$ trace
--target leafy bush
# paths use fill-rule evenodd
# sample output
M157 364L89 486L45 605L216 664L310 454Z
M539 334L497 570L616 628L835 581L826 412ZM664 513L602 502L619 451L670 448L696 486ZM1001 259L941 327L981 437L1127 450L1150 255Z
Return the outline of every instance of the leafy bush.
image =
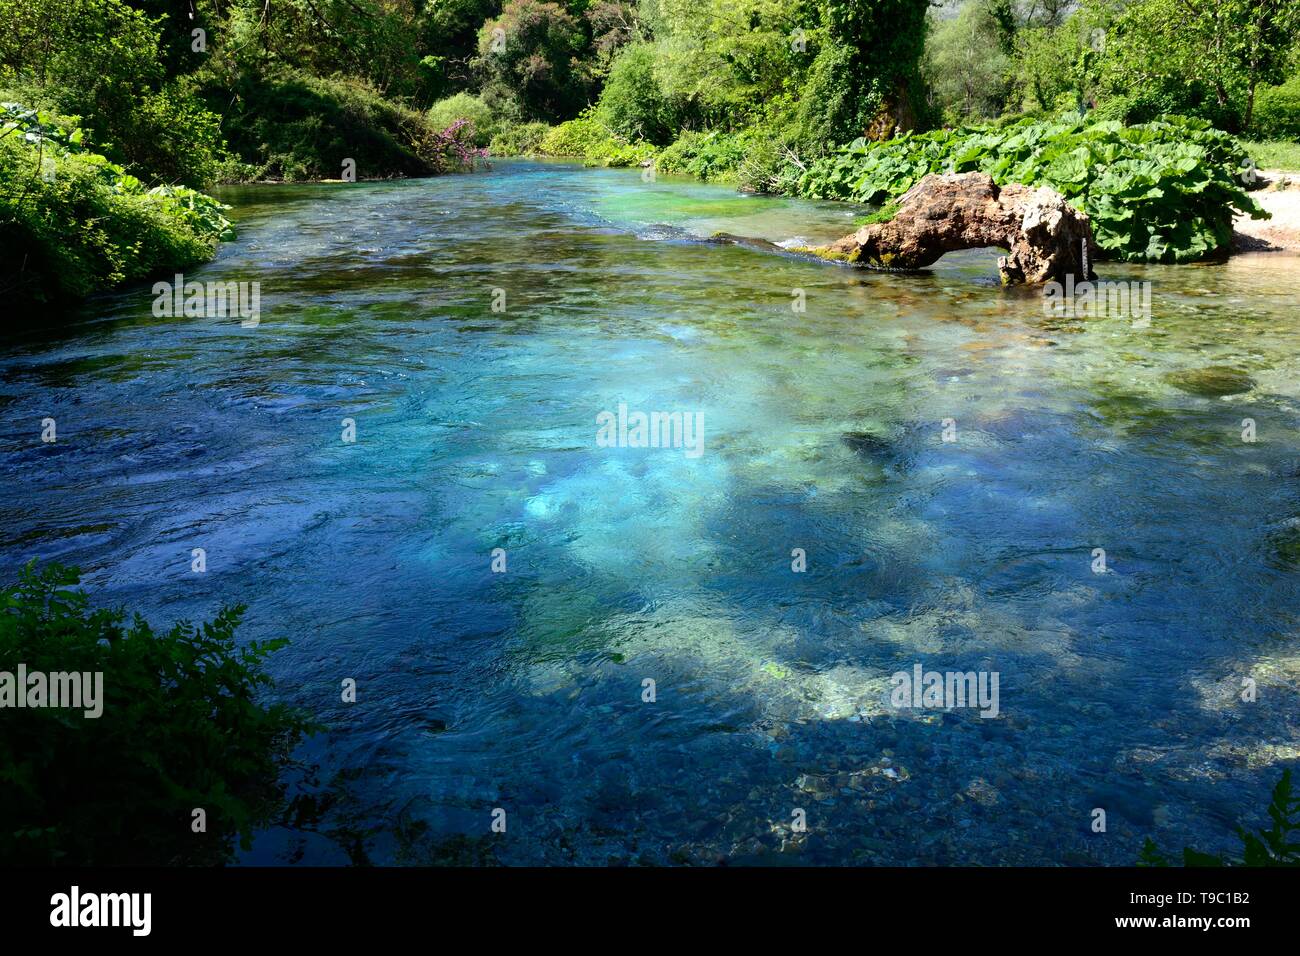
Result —
M661 171L684 173L708 180L734 182L747 155L753 138L752 132L729 133L722 131L686 132L656 156L656 167Z
M467 119L473 124L475 146L486 147L498 130L498 123L491 110L481 99L467 93L461 92L436 102L429 110L427 116L429 124L434 130L445 130L458 120Z
M121 0L0 0L0 76L10 86L16 81L38 88L62 112L79 116L97 150L146 181L205 186L213 182L226 150L220 136L219 117L205 109L190 83L165 77L157 20Z
M142 97L128 122L118 123L114 141L131 144L122 151L137 175L155 182L181 183L200 188L214 184L219 180L226 156L226 148L221 132L221 117L203 107L191 84L177 81Z
M1266 139L1281 139L1300 140L1300 73L1281 85L1265 87L1257 90L1251 132L1253 136Z
M0 591L0 671L59 672L102 673L102 715L88 719L82 710L59 708L0 709L0 860L17 865L213 864L229 859L237 835L246 843L253 829L269 820L284 796L276 778L290 747L311 726L286 706L259 704L257 693L272 683L264 670L265 658L287 641L253 642L238 648L234 635L243 608L224 608L213 621L197 626L182 622L156 633L139 614L129 621L124 610L90 609L76 571L53 565L37 572L29 563L16 586ZM192 810L206 810L207 833L192 832Z
M614 132L626 137L645 140L656 145L663 145L670 141L677 124L660 85L655 76L655 57L651 44L642 43L626 46L613 63L594 113L599 121Z
M534 120L574 115L586 100L588 79L582 69L581 56L586 41L583 26L575 16L559 4L540 0L506 0L498 16L483 23L479 33L478 55L473 62L474 70L482 77L484 89L492 88L498 96L509 95L517 99L522 118Z
M1244 190L1242 171L1248 160L1243 147L1229 135L1212 129L1207 122L1174 117L1128 128L1114 121L1090 123L1074 113L1049 121L1022 120L1003 127L971 127L905 136L878 145L860 139L812 165L799 179L795 190L803 196L877 203L898 198L928 173L984 171L1000 184L1049 185L1090 216L1097 244L1106 255L1129 261L1185 262L1200 259L1229 245L1235 212L1266 216Z
M968 0L953 18L935 21L927 43L924 64L929 86L941 106L945 119L960 121L996 117L1002 111L1007 99L1011 61L999 46L1001 26L990 5L978 0Z
M1129 104L1125 120L1148 121L1165 112L1196 116L1232 132L1253 127L1252 94L1268 83L1281 81L1292 57L1300 21L1300 5L1290 0L1217 0L1207 3L1188 3L1183 0L1136 0L1114 6L1115 18L1106 30L1100 77L1104 93L1125 99Z
M590 109L581 116L552 128L542 139L536 150L541 155L580 158L586 165L601 166L633 166L647 162L655 156L655 146L644 142L630 142L613 134L610 130L592 116Z
M544 138L552 127L542 121L510 125L493 137L488 150L489 154L497 156L525 156L535 154Z
M1267 813L1273 825L1268 829L1253 833L1238 825L1235 830L1242 843L1242 856L1238 859L1231 859L1201 852L1189 847L1183 849L1183 862L1184 866L1267 866L1300 866L1300 795L1294 792L1291 779L1291 771L1288 767L1273 790ZM1168 866L1169 862L1160 852L1155 843L1148 837L1145 841L1139 857L1139 866Z
M278 178L291 181L340 177L344 159L355 159L357 178L381 178L401 175L420 176L438 171L428 156L422 156L416 145L437 131L424 114L385 99L368 83L356 79L315 77L295 70L279 70L267 73L242 72L208 91L214 99L232 100L227 81L233 89L233 103L225 114L225 128L230 145L243 159L259 168L257 178Z
M811 55L794 47L791 35L792 27L811 28L812 11L792 19L793 10L770 0L701 0L691 3L641 3L637 9L649 27L640 34L653 37L653 42L639 44L639 51L623 67L627 84L654 90L659 116L669 118L670 134L685 126L731 129L754 123L762 114L765 104L797 84Z
M0 104L0 294L23 301L50 302L81 297L117 284L179 269L210 259L219 240L234 237L221 203L184 186L162 186L151 189L103 156L83 148L84 133L67 119L10 102Z

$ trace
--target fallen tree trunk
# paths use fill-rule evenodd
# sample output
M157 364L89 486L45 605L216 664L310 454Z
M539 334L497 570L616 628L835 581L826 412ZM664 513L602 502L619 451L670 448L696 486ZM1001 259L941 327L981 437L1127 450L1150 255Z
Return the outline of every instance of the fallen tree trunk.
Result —
M1010 252L997 261L1003 284L1063 282L1068 274L1080 281L1094 278L1089 265L1096 250L1088 217L1068 204L1060 194L1047 187L1033 188L1016 184L1000 187L985 173L970 173L926 176L901 198L897 214L887 222L871 224L829 246L815 251L827 257L880 268L911 270L931 265L947 252L970 248L1005 247Z

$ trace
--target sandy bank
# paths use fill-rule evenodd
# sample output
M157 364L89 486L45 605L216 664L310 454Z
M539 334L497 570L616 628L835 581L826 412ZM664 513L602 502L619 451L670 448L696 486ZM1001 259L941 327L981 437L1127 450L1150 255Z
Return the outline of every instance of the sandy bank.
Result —
M1234 222L1233 251L1272 251L1281 250L1300 251L1300 174L1265 170L1260 173L1267 186L1251 193L1252 197L1273 216L1269 220L1257 220L1244 216L1238 216Z

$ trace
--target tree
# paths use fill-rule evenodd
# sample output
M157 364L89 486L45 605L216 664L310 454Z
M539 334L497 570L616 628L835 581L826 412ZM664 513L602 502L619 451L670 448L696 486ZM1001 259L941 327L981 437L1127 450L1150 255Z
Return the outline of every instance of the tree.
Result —
M811 56L805 49L811 41L800 43L796 29L811 33L813 25L799 5L793 6L780 0L643 0L641 7L643 21L655 40L656 78L666 98L686 124L734 129L760 121L772 103L792 90Z
M1012 41L1007 34L1007 5L1005 0L966 0L955 18L939 22L934 28L926 48L926 73L930 88L943 107L945 114L962 120L997 116L1005 107L1008 88L1007 75L1011 68L1011 60L1003 51L1003 43Z
M1107 30L1112 14L1108 4L1103 1L1083 5L1062 23L1056 25L1026 26L1016 33L1012 72L1015 106L1048 111L1063 109L1086 109L1095 104L1099 88L1102 58L1107 48Z
M558 4L541 0L508 0L498 17L486 21L479 32L478 55L473 64L483 79L485 93L494 88L486 99L514 97L518 102L522 116L528 119L564 119L575 115L586 102L590 83L581 61L587 39L578 19Z
M1106 64L1112 89L1159 100L1183 96L1196 106L1193 96L1203 90L1206 103L1202 111L1221 125L1248 128L1253 115L1257 85L1280 80L1300 21L1300 0L1138 0L1123 11L1107 38Z
M653 49L649 44L635 44L624 48L612 65L597 107L596 118L614 132L630 139L642 139L664 146L676 136L676 125L654 73L655 61Z
M468 89L473 81L471 65L478 51L478 32L485 21L500 12L501 0L426 0L422 16L419 52L423 54L421 64L426 72L429 89L434 98L441 98L450 93Z
M842 84L841 111L830 124L834 138L842 142L871 131L874 125L882 138L892 134L895 128L914 127L923 87L920 65L924 50L929 0L825 0L823 17L829 41L822 53L833 70L821 70L823 87L828 79ZM880 126L883 118L888 128Z

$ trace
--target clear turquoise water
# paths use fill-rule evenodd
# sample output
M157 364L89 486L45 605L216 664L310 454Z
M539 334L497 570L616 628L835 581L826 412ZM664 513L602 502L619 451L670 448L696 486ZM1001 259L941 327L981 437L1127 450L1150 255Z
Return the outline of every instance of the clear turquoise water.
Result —
M861 209L754 197L677 179L645 184L638 173L508 161L481 175L396 183L231 190L241 237L190 278L261 282L260 327L223 319L154 318L147 287L94 302L59 332L11 334L0 352L0 570L7 581L29 557L78 563L96 600L137 606L156 622L210 616L223 602L247 603L246 637L290 637L273 664L281 697L313 710L331 728L302 748L319 813L260 835L245 862L481 862L1132 863L1146 834L1168 848L1232 849L1231 823L1256 821L1281 767L1298 763L1300 452L1296 258L1253 256L1210 267L1106 267L1103 277L1152 282L1153 319L1046 317L1035 292L999 289L991 250L949 255L926 275L879 275L697 239L719 231L803 244L839 237ZM1001 717L888 708L888 675L921 662L927 669L999 671ZM597 447L595 415L618 407L704 413L705 452ZM1246 392L1212 395L1181 376L1210 366L1248 374ZM58 444L38 442L43 417L58 420ZM207 574L189 572L193 547L207 549ZM1256 703L1237 700L1244 676L1258 680ZM488 832L494 807L507 810L507 834ZM358 681L358 703L341 703L340 681ZM791 573L791 549L807 550L808 572ZM1090 832L1094 807L1108 810L1107 833ZM808 833L790 832L793 808L807 811ZM1092 573L1095 547L1106 548L1110 573ZM1241 442L1242 418L1255 419L1260 441ZM490 572L495 547L507 549L507 573ZM341 419L356 420L356 444L340 441ZM507 312L491 311L492 289L506 289ZM805 290L807 313L792 313L793 289ZM657 702L641 701L643 679L656 681ZM940 441L948 417L959 440Z

